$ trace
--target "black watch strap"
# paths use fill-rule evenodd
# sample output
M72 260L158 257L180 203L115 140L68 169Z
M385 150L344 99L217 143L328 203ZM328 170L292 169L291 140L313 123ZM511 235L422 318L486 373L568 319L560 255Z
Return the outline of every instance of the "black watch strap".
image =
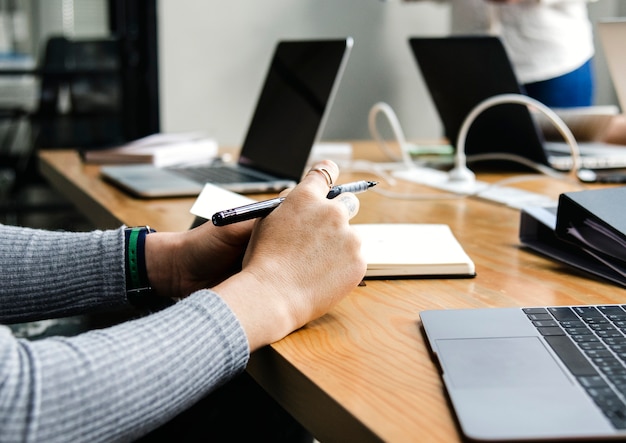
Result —
M142 227L130 227L125 229L125 244L126 258L125 262L126 278L126 291L129 302L134 305L144 305L148 299L154 298L154 294L150 285L146 269L145 254L145 240L147 235L151 233L156 232L148 226Z

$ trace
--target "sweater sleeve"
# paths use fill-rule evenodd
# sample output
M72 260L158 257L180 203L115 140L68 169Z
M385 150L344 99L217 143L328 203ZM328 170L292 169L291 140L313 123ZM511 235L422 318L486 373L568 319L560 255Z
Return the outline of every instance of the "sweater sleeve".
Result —
M0 325L0 442L37 441L55 442L78 441L129 441L149 432L192 405L205 395L244 369L249 357L249 348L245 334L233 313L217 294L206 290L196 293L168 308L153 314L108 328L90 331L71 338L55 337L34 341L16 339L7 327Z
M202 290L159 312L107 328L91 331L72 337L52 337L35 341L16 338L8 327L0 325L0 442L26 441L64 442L69 441L130 441L156 428L244 369L249 357L249 347L245 333L234 314L220 297L212 291ZM0 323L64 316L126 304L122 230L81 233L48 232L0 225Z
M77 233L47 231L0 225L0 301L0 323L19 322L73 315L126 304L124 264L124 246L123 229Z

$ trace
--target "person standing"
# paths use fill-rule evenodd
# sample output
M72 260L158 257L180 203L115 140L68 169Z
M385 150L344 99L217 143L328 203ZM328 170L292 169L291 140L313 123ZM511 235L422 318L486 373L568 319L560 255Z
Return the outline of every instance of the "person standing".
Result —
M510 58L519 81L528 95L553 108L592 106L594 99L594 78L592 62L595 51L593 39L593 28L589 18L587 6L588 0L436 0L447 1L451 6L451 34L475 35L495 35L501 38Z

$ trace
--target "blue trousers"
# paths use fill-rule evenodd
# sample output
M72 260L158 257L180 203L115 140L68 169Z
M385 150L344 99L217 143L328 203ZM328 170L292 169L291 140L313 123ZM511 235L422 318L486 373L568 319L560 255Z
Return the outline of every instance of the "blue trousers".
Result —
M569 73L552 79L527 84L523 85L527 95L539 101L545 105L552 108L558 108L590 106L593 104L594 88L594 79L591 59L579 68Z

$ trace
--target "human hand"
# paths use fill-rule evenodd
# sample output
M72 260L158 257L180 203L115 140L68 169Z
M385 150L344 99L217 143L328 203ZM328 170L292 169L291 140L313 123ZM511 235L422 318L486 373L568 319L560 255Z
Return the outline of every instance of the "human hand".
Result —
M613 117L608 129L607 130L603 141L610 143L621 145L626 145L626 114L620 114Z
M210 221L189 231L177 233L154 233L146 236L146 266L149 280L153 289L158 295L168 297L184 297L197 290L214 286L241 269L241 261L255 222L251 220L217 228Z
M251 350L276 341L312 320L321 316L358 285L365 273L366 265L360 250L360 240L348 223L358 210L359 202L355 194L345 193L333 199L326 199L329 187L324 175L318 171L311 170L295 188L289 192L283 203L265 218L257 221L244 258L242 271L229 278L214 288L235 312L247 334ZM334 183L338 175L337 164L327 161L315 166L328 170Z

